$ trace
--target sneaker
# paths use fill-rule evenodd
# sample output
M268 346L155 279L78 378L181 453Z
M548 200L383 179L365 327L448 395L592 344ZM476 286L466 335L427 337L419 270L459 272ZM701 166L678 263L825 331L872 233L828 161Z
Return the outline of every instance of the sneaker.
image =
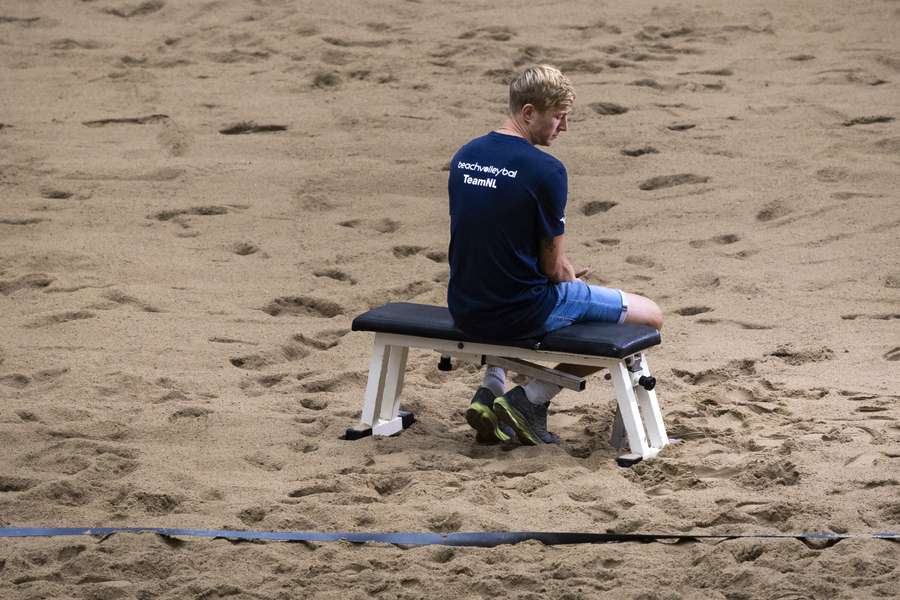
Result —
M493 392L485 387L479 387L475 394L469 407L466 412L467 423L477 432L476 441L483 444L491 444L510 441L515 433L509 427L499 421L492 408L495 400Z
M539 405L534 404L529 401L522 387L517 386L501 397L496 399L494 403L494 410L499 420L512 428L515 432L520 442L525 445L554 444L560 443L559 436L547 430L547 419L549 402Z

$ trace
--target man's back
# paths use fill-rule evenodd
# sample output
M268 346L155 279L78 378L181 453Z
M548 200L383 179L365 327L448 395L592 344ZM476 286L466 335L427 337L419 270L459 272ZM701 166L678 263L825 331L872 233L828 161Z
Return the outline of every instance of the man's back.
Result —
M451 161L448 187L450 200L451 236L449 259L451 270L448 292L448 305L458 326L475 335L500 338L517 336L539 327L547 317L557 301L556 291L540 269L538 244L541 239L551 239L563 233L567 183L565 168L557 159L539 150L526 140L515 136L492 132L463 145Z

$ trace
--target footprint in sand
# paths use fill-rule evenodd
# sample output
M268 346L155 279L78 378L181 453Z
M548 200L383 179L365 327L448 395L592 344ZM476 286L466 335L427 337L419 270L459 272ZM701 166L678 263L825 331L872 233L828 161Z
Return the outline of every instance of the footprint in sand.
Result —
M695 321L699 324L706 325L729 324L737 325L740 328L748 330L770 330L775 329L775 327L761 324L729 319L702 318Z
M590 201L581 206L581 212L586 216L592 216L596 214L608 212L609 210L618 205L618 203L613 201Z
M389 218L383 218L372 223L371 227L380 233L392 233L397 231L400 227L400 222Z
M99 181L150 181L157 182L172 181L179 178L186 170L173 167L163 167L148 172L136 171L89 173L81 171L76 171L68 174L63 178L74 180Z
M122 18L126 19L143 16L155 13L163 9L166 3L161 0L148 0L138 4L126 5L122 7L108 8L103 9L103 12Z
M693 316L713 311L715 309L705 306L691 306L678 309L673 312L681 316Z
M259 451L243 457L244 460L250 464L262 470L270 472L276 472L282 470L286 464L285 461L261 451Z
M400 258L406 258L418 254L427 248L413 245L397 245L399 246L394 246L392 250L395 257Z
M117 305L131 305L145 312L156 313L163 312L162 310L127 294L118 290L110 290L102 294L103 297Z
M894 121L895 117L880 115L875 116L864 116L851 119L842 123L843 126L848 127L859 125L864 125L880 123L886 123Z
M820 362L834 359L834 353L830 348L824 347L802 350L796 350L789 344L787 345L779 346L776 350L766 355L781 359L786 363L793 366L797 366L813 362Z
M621 149L621 153L626 156L635 157L651 154L656 154L660 152L657 149L651 146L641 146L643 147L629 148Z
M146 116L138 117L108 118L81 122L88 127L99 127L116 124L135 124L142 125L150 123L157 123L167 121L170 116L163 114L152 114Z
M0 475L0 493L18 492L25 491L30 489L39 483L37 480L30 479L22 477L4 475Z
M182 504L183 500L180 496L150 492L139 491L135 492L129 490L128 494L124 499L114 503L120 511L142 510L150 515L164 515L172 513Z
M0 385L11 387L18 389L22 389L26 387L31 383L31 379L27 376L19 373L15 373L10 375L0 376Z
M674 131L686 131L695 128L697 124L689 123L676 123L668 126L667 125L667 129Z
M319 332L313 337L309 337L301 333L293 336L293 340L310 347L320 350L327 350L332 348L339 344L341 338L345 336L350 331L346 329L341 328L326 330Z
M230 249L233 253L242 256L248 256L256 253L259 251L259 247L253 243L247 242L240 242L232 245Z
M689 185L709 182L710 178L706 176L701 176L689 173L653 177L643 182L638 186L640 190L649 191L683 185Z
M21 226L32 225L40 223L48 220L49 219L37 218L13 217L7 217L5 218L0 218L0 224L8 225Z
M336 206L324 197L316 194L308 194L304 191L300 190L295 193L296 205L304 212L326 212L334 209Z
M883 359L890 361L900 361L900 347L895 347L883 355Z
M649 87L655 89L661 89L662 87L656 80L649 78L641 78L643 79L635 80L628 84L629 85L641 87Z
M339 226L349 228L357 228L364 226L380 233L393 233L400 230L401 222L388 218L383 218L375 221L369 221L358 219L345 220L338 223Z
M324 71L316 74L312 81L312 87L320 89L329 89L338 87L341 84L342 80L339 74L334 71Z
M41 484L32 488L26 492L26 496L30 502L41 505L83 506L89 504L96 498L96 489L88 483L80 481L66 480L58 480Z
M185 407L174 412L169 416L169 421L174 422L186 419L194 419L207 417L214 411L200 407Z
M619 115L627 113L629 109L628 108L618 104L610 102L595 102L588 105L594 112L600 115Z
M79 49L94 50L102 48L104 44L91 40L76 40L69 38L55 40L50 43L50 48L55 51L66 51Z
M314 271L314 276L327 278L342 282L346 282L354 286L357 282L352 276L345 272L334 268L328 268Z
M306 381L301 384L301 388L305 393L316 394L330 392L342 392L357 389L366 384L366 375L356 372L344 372L333 376L322 379L310 381ZM318 403L319 399L310 399L310 402ZM312 406L303 405L307 408L312 408ZM321 408L314 408L314 410L321 410Z
M657 266L653 259L647 256L633 255L625 258L625 263L632 265L647 268L653 268Z
M316 411L320 411L325 409L328 407L328 403L325 399L317 397L308 397L300 399L300 405L309 410Z
M742 485L755 489L767 489L776 485L785 486L798 485L802 476L793 462L785 460L776 460L769 462L765 462L759 459L752 459L749 464L742 467L740 473L733 478ZM781 521L785 515L781 515L773 520Z
M0 24L8 23L13 24L18 24L23 26L27 26L38 22L42 18L38 17L14 17L10 16L0 15Z
M56 279L48 275L40 273L28 274L12 280L0 280L0 294L7 296L17 291L24 289L38 289L45 288L51 284Z
M728 245L733 244L741 240L741 237L735 234L724 234L707 240L694 240L689 242L689 245L694 248L703 248L711 244L724 245Z
M596 238L598 239L584 241L583 244L587 247L608 247L617 246L622 242L618 239L610 238Z
M484 38L496 41L509 41L516 35L515 31L507 27L501 26L487 26L466 31L458 36L458 39L471 39L477 37Z
M229 362L235 367L246 370L260 370L270 366L303 359L311 354L311 352L308 347L294 340L291 341L277 349L274 349L267 352L253 354L232 358Z
M448 255L446 251L440 250L432 250L427 252L426 253L426 257L430 260L437 263L448 263Z
M42 317L22 326L31 329L44 327L64 323L71 321L95 318L95 314L88 311L70 311Z
M716 385L728 381L733 380L741 376L751 376L756 374L756 361L749 359L731 361L722 367L710 369L695 373L686 370L676 369L672 369L673 374L692 385Z
M177 218L183 216L208 216L223 215L229 212L228 208L221 206L201 206L184 209L173 209L161 211L147 216L148 219L155 219L161 221L169 221L174 219L178 222Z
M72 198L75 194L72 192L52 187L46 186L42 187L40 191L42 196L47 199L67 199Z
M331 301L307 296L278 297L260 310L272 316L291 315L312 316L316 317L329 318L344 314L345 310L342 306Z
M792 213L792 211L784 202L776 200L765 205L763 209L758 212L756 216L757 221L768 222L788 215Z
M238 518L246 525L250 526L255 525L263 521L272 509L260 506L255 506L253 507L249 507L242 510L237 514Z
M139 465L138 460L140 452L136 449L125 446L82 439L68 439L24 455L19 462L28 468L39 471L71 475L92 467L99 471L109 471L106 467L115 464L119 466L113 470L120 472Z
M877 320L893 320L900 319L900 313L863 314L855 313L857 314L850 314L840 316L844 320L868 319Z
M222 52L208 52L207 55L210 60L217 63L224 64L257 63L268 59L272 54L267 51L250 51L240 50L235 47L230 50Z
M289 128L284 125L259 125L252 121L246 121L237 123L219 130L219 133L225 135L238 135L276 132L285 131Z
M436 288L433 282L420 280L392 288L378 290L365 298L366 303L373 308L389 302L404 301L410 301L417 296L433 291Z

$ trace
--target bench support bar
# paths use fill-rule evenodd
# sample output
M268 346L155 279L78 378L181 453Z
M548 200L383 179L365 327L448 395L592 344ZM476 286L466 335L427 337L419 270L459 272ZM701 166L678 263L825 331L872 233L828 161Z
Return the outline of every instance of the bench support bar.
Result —
M488 356L485 359L485 365L501 367L543 381L549 382L564 388L580 392L586 388L586 379L568 373L519 359Z
M393 334L376 333L374 342L360 425L347 431L347 439L355 439L369 432L377 437L395 435L414 421L413 415L399 410L399 397L402 392L409 347L423 348L479 363L498 366L578 391L585 389L585 379L533 363L529 361L553 362L604 367L608 369L616 392L617 408L611 443L618 449L623 449L626 438L630 453L619 457L619 464L624 466L655 457L662 448L669 443L655 391L646 389L637 382L641 376L651 377L645 356L640 352L623 359L562 353L487 344L462 342Z

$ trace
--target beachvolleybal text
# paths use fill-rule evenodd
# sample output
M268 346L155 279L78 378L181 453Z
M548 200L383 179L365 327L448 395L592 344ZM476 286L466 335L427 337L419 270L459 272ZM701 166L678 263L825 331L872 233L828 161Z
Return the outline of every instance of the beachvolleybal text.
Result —
M511 178L515 178L517 174L517 170L512 171L505 168L498 168L492 165L481 165L478 163L468 163L460 161L457 165L458 169L478 172L493 175L493 178L483 178L473 177L466 173L462 174L464 183L471 185L496 189L496 177L501 175Z

